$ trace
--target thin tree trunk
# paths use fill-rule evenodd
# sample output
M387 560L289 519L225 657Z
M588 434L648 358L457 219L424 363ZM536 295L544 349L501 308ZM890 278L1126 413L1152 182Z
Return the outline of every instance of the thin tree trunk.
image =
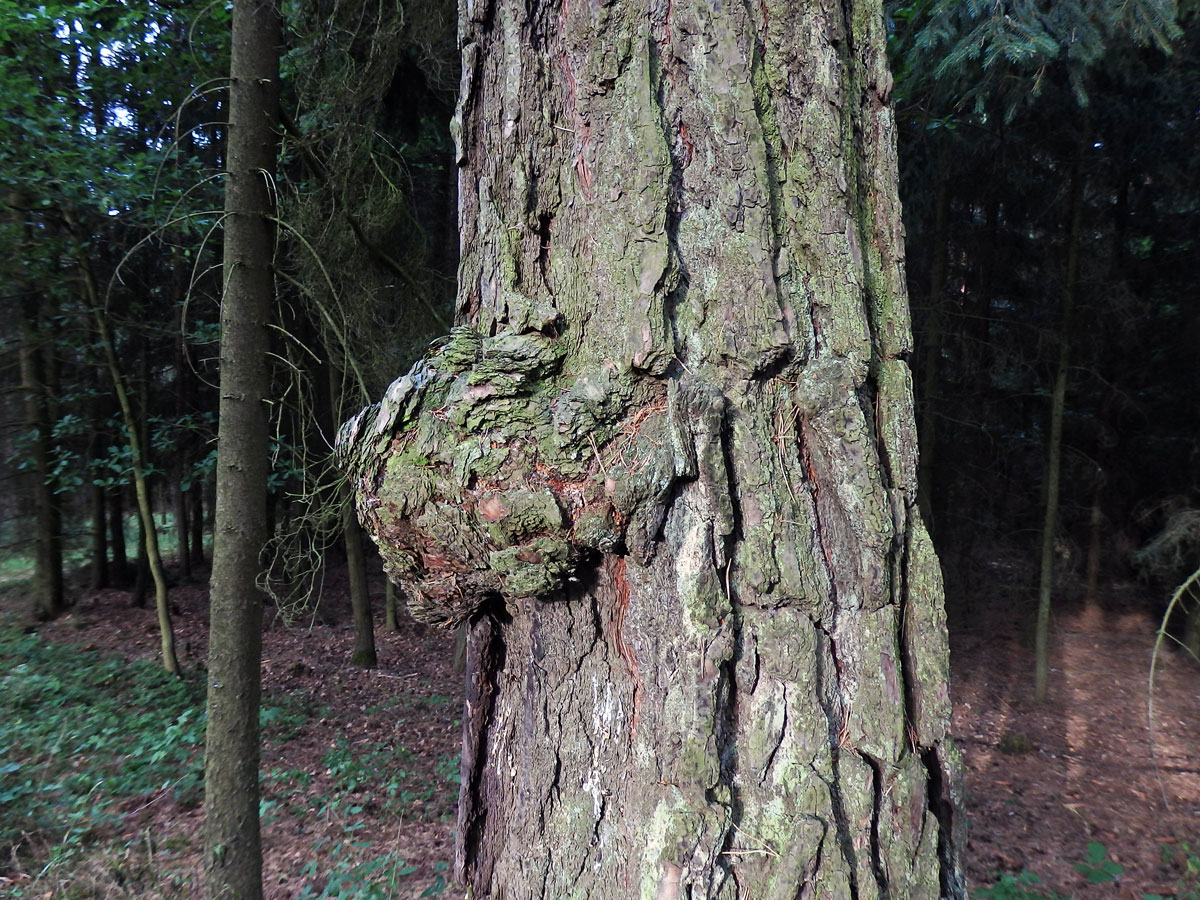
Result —
M714 7L694 0L636 6L495 0L463 8L463 91L453 126L461 168L459 327L341 434L360 512L419 619L469 627L456 871L472 896L507 900L925 898L966 896L958 854L964 843L957 756L949 740L948 660L940 571L919 513L908 321L883 20L879 4L780 2Z
M261 571L260 556L266 540L266 484L268 472L268 434L265 404L269 387L267 327L274 298L271 180L276 166L281 28L278 6L271 0L234 0L224 236L224 289L221 317L221 354L216 517L211 585L204 861L204 890L207 900L259 900L262 896L262 859L259 823L259 711L263 597L256 583Z
M181 459L176 464L175 476L172 480L172 489L174 504L174 524L177 546L177 562L180 568L180 574L183 579L191 580L191 555L189 545L190 534L187 509L187 496L182 484L185 461Z
M125 534L124 489L118 484L112 488L109 498L109 528L111 552L111 576L113 585L124 588L129 586L131 580Z
M91 586L94 591L109 587L108 547L107 534L107 506L104 488L93 483L89 488L89 495L91 511Z
M352 504L346 503L343 515L343 539L345 543L348 581L355 628L355 647L350 659L353 665L365 668L375 668L377 661L371 603L366 574L366 564L362 541L362 531Z
M928 326L926 330L924 351L921 357L921 391L918 399L920 456L919 460L918 495L923 518L935 535L937 524L933 515L933 501L936 443L936 401L942 348L947 262L949 253L947 224L950 194L948 178L944 172L938 179L935 202L935 220L931 255Z
M1099 592L1102 561L1104 515L1103 508L1103 500L1106 477L1103 469L1098 466L1089 523L1089 542L1086 569L1085 605L1089 608L1099 607Z
M133 581L130 597L130 605L139 609L145 608L151 580L147 550L147 534L145 521L139 514L137 521L138 530L137 549L133 572Z
M1047 459L1044 483L1044 505L1041 536L1038 601L1035 629L1035 699L1041 701L1047 698L1049 681L1049 642L1053 587L1055 544L1057 534L1062 452L1062 430L1070 363L1070 353L1079 271L1079 247L1082 229L1083 174L1078 154L1070 172L1066 272L1061 304L1058 356L1051 398L1050 418L1047 439Z
M189 497L189 510L191 533L189 549L193 566L201 566L205 563L204 546L204 515L203 500L204 492L203 485L199 480L194 480L188 493Z
M160 635L161 656L164 669L173 674L180 674L170 613L168 589L160 555L157 531L153 516L151 493L147 478L143 436L114 347L108 320L104 313L96 281L87 256L81 250L76 257L83 279L86 300L93 314L99 340L121 413L131 454L135 490L142 532L141 553L145 555L139 560L139 586L135 586L135 598L144 590L143 571L148 570L155 586L155 606Z
M395 586L390 578L385 578L385 629L389 632L394 633L399 631L397 612L397 594Z

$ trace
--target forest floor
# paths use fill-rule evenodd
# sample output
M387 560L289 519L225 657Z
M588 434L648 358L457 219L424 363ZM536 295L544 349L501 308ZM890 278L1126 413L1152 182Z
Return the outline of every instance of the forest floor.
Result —
M973 888L994 884L998 876L1029 870L1043 879L1036 891L1082 899L1142 898L1147 894L1191 900L1200 897L1200 667L1182 653L1166 647L1157 656L1153 701L1154 729L1149 728L1149 676L1158 622L1144 611L1151 602L1140 585L1116 585L1097 605L1057 611L1051 649L1051 678L1047 703L1033 701L1033 653L1021 627L984 616L972 628L951 630L954 713L954 733L965 760L969 834L969 872ZM1124 872L1105 879L1101 861L1115 862Z
M1188 857L1200 856L1200 669L1172 651L1159 657L1153 741L1147 725L1147 679L1156 624L1146 615L1093 609L1059 613L1056 622L1050 702L1038 705L1031 700L1032 655L1018 628L997 620L952 632L956 737L965 757L970 839L968 858L973 892L1027 869L1042 882L1009 882L1010 892L995 897L1143 898L1145 894L1200 897L1196 873L1180 888ZM263 755L265 884L267 900L418 898L442 894L452 858L461 690L452 668L453 635L402 618L398 633L376 632L380 666L368 672L349 665L354 633L342 586L331 576L319 614L286 627L268 611L263 664L265 699L279 721L268 721ZM201 813L197 799L165 788L124 802L122 819L93 835L107 851L72 855L68 864L48 867L34 884L34 867L0 864L0 897L184 897L197 895ZM68 615L39 629L43 638L134 659L155 660L159 646L153 610L132 608L121 591L81 594ZM206 596L202 587L184 585L171 590L181 662L195 679L205 660ZM1097 844L1124 872L1102 884L1091 883L1076 867ZM1107 599L1112 609L1145 607L1145 599L1129 588ZM13 620L15 597L0 597L0 611Z

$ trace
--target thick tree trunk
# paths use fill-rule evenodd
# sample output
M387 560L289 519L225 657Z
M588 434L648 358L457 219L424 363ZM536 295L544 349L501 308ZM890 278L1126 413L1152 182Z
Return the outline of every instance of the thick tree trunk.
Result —
M262 595L256 584L261 568L260 555L266 541L268 453L266 398L269 387L267 327L274 298L272 177L276 167L281 29L278 7L269 0L234 0L233 19L225 218L216 516L210 597L210 633L207 710L204 889L207 900L259 900L262 896L262 861L259 821L259 731Z
M30 452L32 456L31 498L35 513L34 538L34 577L30 587L31 613L37 621L56 618L66 607L63 571L60 503L50 482L53 420L51 413L50 379L48 369L52 351L48 351L44 327L44 315L40 308L40 298L23 284L12 285L20 299L20 341L18 359L21 387L24 398L25 427L32 437ZM5 196L8 218L19 232L27 231L23 212L31 207L32 199L14 189ZM10 248L10 252L20 254L20 246Z
M716 8L695 0L629 6L480 0L463 8L463 89L455 125L461 171L460 328L343 431L340 446L357 487L360 514L419 619L470 624L456 871L477 898L795 899L964 897L957 757L949 738L948 659L938 564L916 505L917 458L892 123L881 11L878 4L769 2Z

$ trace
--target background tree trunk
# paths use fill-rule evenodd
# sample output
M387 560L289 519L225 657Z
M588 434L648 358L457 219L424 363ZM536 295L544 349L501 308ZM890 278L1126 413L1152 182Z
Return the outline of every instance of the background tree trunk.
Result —
M688 0L636 6L483 1L464 7L462 92L453 128L459 149L462 246L457 330L341 435L363 518L420 619L470 625L456 872L482 898L963 898L957 756L949 739L948 659L939 568L916 504L917 471L900 219L882 16L879 4L770 2L722 8Z
M347 576L355 629L355 645L351 657L351 664L364 668L374 668L377 662L371 601L367 580L365 556L362 544L362 530L352 506L347 503L342 520L343 526L342 533L346 551Z
M112 583L120 587L128 587L131 578L125 536L124 494L122 485L118 484L111 489L108 507L111 554L110 574Z
M156 611L160 634L161 657L164 668L172 674L179 674L169 603L168 589L159 549L158 534L153 515L151 490L148 482L145 447L148 442L135 413L125 377L118 361L107 316L103 308L98 286L88 258L80 245L77 260L82 276L86 302L94 316L98 336L124 424L132 462L132 471L141 527L137 582L134 589L134 604L140 606L144 604L147 571L155 584Z
M208 900L258 900L262 896L259 816L259 729L262 599L257 583L266 536L266 483L268 471L268 435L265 403L269 385L267 325L274 297L271 175L276 167L281 31L278 7L268 0L234 0L224 236L224 290L221 317L221 353L216 515L211 586L206 775L204 883Z
M1079 276L1079 259L1082 222L1083 175L1081 168L1082 148L1072 167L1068 189L1069 201L1065 275L1062 297L1058 340L1059 348L1052 391L1046 442L1046 463L1044 483L1044 500L1039 561L1039 587L1035 626L1035 700L1046 700L1049 681L1049 638L1054 578L1054 565L1062 465L1062 433L1074 322L1074 313ZM1090 128L1085 128L1081 148L1088 147Z
M35 510L34 553L35 567L31 589L32 613L36 620L54 619L66 608L63 576L61 522L58 499L50 482L52 434L53 423L48 410L48 391L45 372L45 351L35 311L27 309L23 325L19 359L21 386L25 396L25 412L26 428L33 434L30 450L32 457L32 497Z

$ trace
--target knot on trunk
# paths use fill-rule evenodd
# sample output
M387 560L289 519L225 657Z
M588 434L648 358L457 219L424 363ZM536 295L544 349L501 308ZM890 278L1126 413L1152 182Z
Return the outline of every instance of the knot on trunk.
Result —
M654 378L621 372L609 361L564 373L564 341L538 333L485 335L460 326L389 387L381 401L362 410L339 430L336 453L353 486L360 521L381 550L389 577L404 589L411 613L421 621L452 626L470 617L492 598L551 598L601 553L628 553L643 561L651 555L675 482L697 472L687 403L680 403L681 388Z

